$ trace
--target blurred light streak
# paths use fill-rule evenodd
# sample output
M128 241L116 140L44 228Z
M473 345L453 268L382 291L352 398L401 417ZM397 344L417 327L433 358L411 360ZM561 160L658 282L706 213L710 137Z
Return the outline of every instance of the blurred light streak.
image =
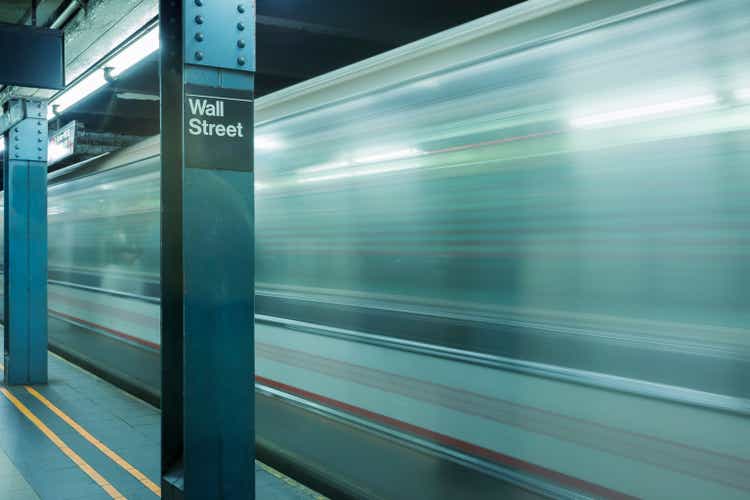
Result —
M750 101L750 87L746 88L738 89L734 92L736 99L743 101Z
M367 154L355 157L352 162L359 164L373 163L408 158L418 156L425 153L421 150L416 148L408 148L403 149L372 154Z
M274 137L260 135L262 136L255 136L254 141L254 145L256 149L264 151L272 151L280 149L283 147L283 143Z
M689 98L648 105L608 112L587 115L574 118L569 123L574 127L579 128L592 127L600 125L612 124L625 121L642 118L650 118L675 112L688 110L713 105L719 102L715 94L705 94Z

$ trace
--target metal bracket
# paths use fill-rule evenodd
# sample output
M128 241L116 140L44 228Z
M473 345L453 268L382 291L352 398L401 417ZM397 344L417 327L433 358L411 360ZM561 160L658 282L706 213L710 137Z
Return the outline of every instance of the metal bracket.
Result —
M26 108L22 100L18 99L14 99L6 102L3 106L3 113L0 117L0 134L3 134L10 129L22 121L26 115Z
M10 160L17 160L40 161L46 164L47 158L47 123L46 118L47 104L46 100L13 99L4 104L5 112L0 118L0 132L7 135L6 146Z
M110 66L105 66L107 67L102 68L104 73L104 78L107 82L111 84L111 83L115 82L116 78L112 75L112 70L113 72L114 68Z

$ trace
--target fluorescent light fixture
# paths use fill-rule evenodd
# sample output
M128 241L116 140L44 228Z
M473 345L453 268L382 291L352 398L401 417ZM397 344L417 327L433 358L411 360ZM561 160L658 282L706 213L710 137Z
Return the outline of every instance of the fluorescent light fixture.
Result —
M381 162L401 159L414 157L423 154L423 151L415 148L409 148L405 149L390 151L374 154L369 154L353 158L353 162L359 164L363 164Z
M102 67L112 67L111 76L116 77L145 58L159 49L159 31L158 26L155 26L106 62Z
M743 88L735 90L734 94L736 98L737 99L741 101L750 101L750 87L746 88Z
M53 106L57 106L58 113L61 113L78 102L102 87L107 83L102 70L96 70L71 87L64 91L49 103L47 116L48 120L54 119Z
M255 136L254 141L254 145L256 149L263 151L271 151L276 150L282 148L283 144L277 139L273 137L269 136Z
M3 152L5 148L5 144L4 137L0 137L0 152Z
M158 26L151 29L105 62L97 69L72 86L64 90L49 103L47 117L49 121L55 117L53 110L57 106L57 112L61 113L94 92L107 84L104 74L103 68L108 67L112 68L110 75L116 77L152 53L159 49L159 32Z
M641 118L647 118L654 117L671 113L709 106L717 103L718 99L714 94L705 94L689 98L648 105L614 111L587 115L574 118L569 122L573 127L582 128L613 124L620 122Z

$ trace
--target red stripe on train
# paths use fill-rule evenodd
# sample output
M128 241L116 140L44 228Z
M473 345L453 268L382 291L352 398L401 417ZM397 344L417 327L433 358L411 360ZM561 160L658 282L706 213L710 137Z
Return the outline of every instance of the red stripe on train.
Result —
M633 499L637 498L611 489L528 462L461 440L356 406L276 381L256 374L255 381L301 397L315 401L331 407L338 408L347 412L427 439L449 447L499 464L531 473L573 488L600 496L613 499Z
M51 313L56 316L97 329L126 340L137 343L156 350L160 350L160 345L156 343L115 330L74 316L50 309L47 310Z
M256 375L255 380L261 383L350 413L427 439L440 444L499 464L531 473L573 488L607 498L622 500L631 500L637 498L611 489L528 462L455 438L359 407L261 376ZM138 343L156 350L160 350L160 345L104 326L50 309L49 311L55 315L108 333L126 340Z

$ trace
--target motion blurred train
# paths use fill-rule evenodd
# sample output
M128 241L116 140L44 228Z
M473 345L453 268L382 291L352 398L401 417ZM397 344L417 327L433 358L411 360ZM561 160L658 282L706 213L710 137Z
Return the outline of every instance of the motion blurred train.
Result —
M333 496L357 498L748 498L750 494L750 94L750 4L745 0L534 0L259 99L256 108L256 420L259 457ZM158 404L159 390L159 255L160 165L158 137L57 172L49 176L49 347Z

